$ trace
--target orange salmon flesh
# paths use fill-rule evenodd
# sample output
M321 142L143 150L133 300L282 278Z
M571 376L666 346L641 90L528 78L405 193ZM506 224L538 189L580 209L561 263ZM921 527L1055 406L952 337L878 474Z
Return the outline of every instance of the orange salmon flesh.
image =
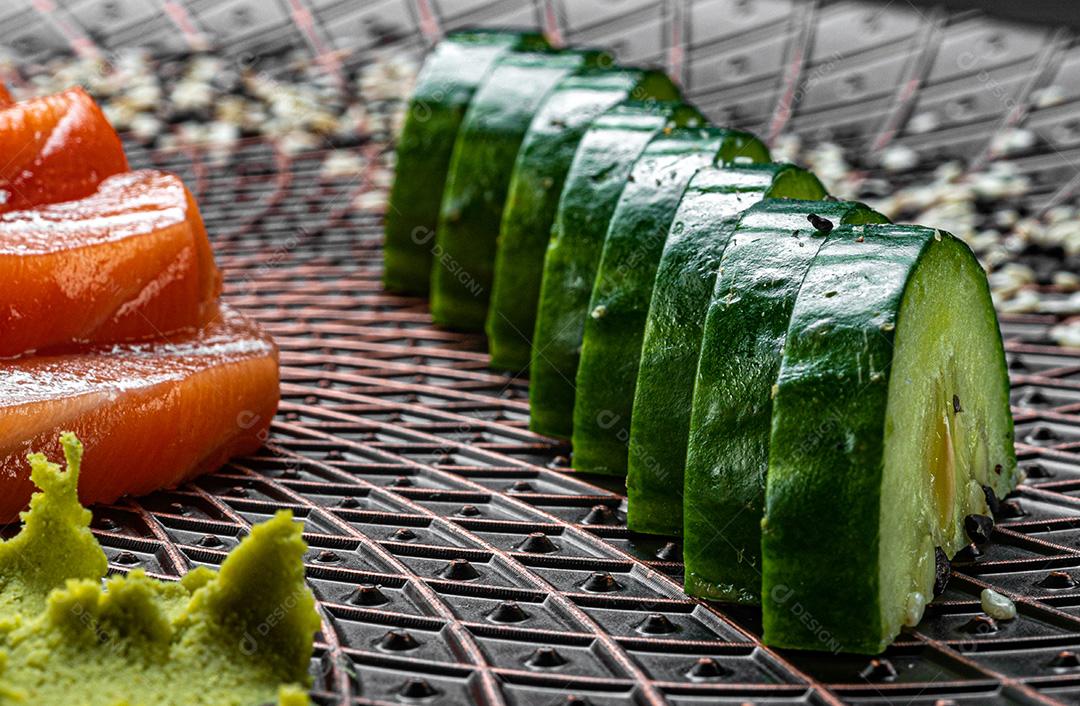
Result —
M222 282L197 205L179 177L157 171L137 171L108 177L90 197L0 215L0 358L81 343L114 342L158 338L205 324L214 317Z
M95 101L82 88L72 88L57 94L11 104L5 88L0 100L0 213L82 198L91 194L100 182L109 176L130 170L121 141Z
M41 451L53 459L63 456L58 439L62 431L73 431L86 446L78 492L83 504L114 501L125 494L144 494L160 488L172 487L198 475L217 469L231 457L255 452L263 443L279 400L278 352L273 340L241 315L223 305L219 318L198 332L151 343L102 346L71 353L0 361L0 524L12 521L26 506L33 491L26 454Z

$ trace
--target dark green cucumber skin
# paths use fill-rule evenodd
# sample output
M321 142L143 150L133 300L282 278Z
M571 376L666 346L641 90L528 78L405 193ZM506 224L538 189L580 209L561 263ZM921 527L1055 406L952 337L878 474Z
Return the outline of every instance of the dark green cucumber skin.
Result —
M774 402L773 439L770 451L776 463L798 458L807 466L833 465L838 482L825 487L769 488L762 534L763 568L763 618L767 639L811 647L823 645L816 632L800 625L790 607L796 603L834 638L838 634L871 636L866 643L844 645L848 650L878 652L881 626L878 590L877 543L862 535L865 517L878 517L884 445L883 432L889 376L866 380L854 394L845 394L867 356L884 366L891 358L895 331L882 331L882 324L893 324L911 267L933 242L934 232L928 229L898 228L879 231L892 240L887 248L855 243L851 233L837 233L819 253L819 261L806 279L789 326L788 344ZM773 564L772 555L798 550L805 565L829 566L830 572L807 571L797 578ZM845 546L859 546L856 554L822 556L822 550ZM822 422L808 435L806 413L815 409ZM805 500L796 507L788 500L796 496ZM847 517L860 518L860 522L844 522ZM826 291L838 292L826 300ZM848 438L861 440L852 446Z
M831 201L763 201L745 212L725 251L707 310L694 390L684 485L684 553L686 589L693 595L740 603L760 603L761 582L761 528L769 453L773 387L779 373L790 318L803 278L826 238L806 220L811 212L834 223L883 223L886 219L859 203Z
M792 165L771 163L744 167L706 168L696 173L683 195L665 244L655 280L646 324L632 417L627 482L629 528L638 532L671 535L683 533L683 476L690 425L690 412L705 316L711 298L721 257L742 211L764 198L822 199L827 193L815 176Z
M566 439L571 438L576 377L589 302L609 222L634 163L655 135L662 130L704 123L704 119L693 107L671 103L649 103L630 101L613 108L596 120L582 138L569 169L556 213L544 262L530 367L530 429L541 434Z
M877 533L866 534L867 518L879 518L886 410L897 315L909 277L919 261L947 233L914 226L866 226L861 232L843 227L831 233L806 276L792 315L774 403L770 449L770 469L785 468L784 474L770 472L762 531L764 637L769 645L822 650L824 643L842 651L875 654L882 650ZM886 374L868 375L868 361ZM1009 477L1015 472L1015 458L1009 460ZM1001 376L1007 375L1001 351Z
M495 276L485 329L493 368L521 372L529 366L544 259L559 198L578 142L593 119L612 106L629 97L645 101L671 101L679 98L679 91L668 77L656 71L595 69L578 73L562 80L534 117L518 154L502 219L495 266Z
M561 79L581 68L601 64L609 59L599 52L510 53L500 59L475 94L458 133L443 195L435 243L431 287L431 310L435 323L460 330L481 331L485 321L493 278L496 244L509 183L517 153L533 116L549 93Z
M610 223L591 297L577 376L573 431L574 465L580 471L617 475L626 475L632 409L645 324L656 271L678 202L689 180L699 169L715 164L729 164L738 157L751 163L768 161L768 150L758 139L747 133L716 128L683 128L655 137L635 164Z
M396 148L396 177L391 189L385 223L384 284L390 290L419 295L427 295L431 275L433 239L436 231L440 204L457 132L476 88L499 57L509 51L543 49L548 44L540 34L471 30L448 35L429 55L419 76Z

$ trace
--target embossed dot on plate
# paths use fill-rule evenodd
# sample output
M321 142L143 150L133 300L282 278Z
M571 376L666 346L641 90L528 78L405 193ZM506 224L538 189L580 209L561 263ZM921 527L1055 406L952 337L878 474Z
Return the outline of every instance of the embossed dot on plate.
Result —
M609 507L599 504L592 507L582 519L581 523L587 525L600 525L611 524L614 520L614 513Z
M958 630L963 633L975 635L986 635L998 632L1000 629L996 620L987 615L978 615L973 617L959 627Z
M377 646L380 650L392 652L402 652L416 649L421 645L409 631L401 630L390 630L383 635L377 642Z
M707 657L701 657L694 663L686 673L687 678L693 681L705 681L719 679L732 674L731 670L724 667L713 658Z
M427 700L437 696L440 692L428 682L423 679L416 678L407 680L397 691L397 694L405 699L414 700Z
M897 671L891 661L887 659L881 658L879 659L872 659L859 673L859 677L870 682L891 682L895 680L898 675Z
M535 492L535 488L530 482L523 480L517 480L506 489L511 493L530 493Z
M664 615L659 613L654 613L649 615L635 626L635 630L639 633L653 635L675 633L679 628Z
M1041 588L1053 590L1063 590L1073 588L1077 586L1077 581L1068 573L1064 571L1051 571L1042 579L1036 584Z
M1062 650L1051 659L1048 666L1060 670L1070 670L1080 667L1080 657L1074 652L1070 650Z
M1054 473L1041 463L1036 462L1024 465L1023 470L1028 479L1045 479L1054 477Z
M135 554L129 551L122 551L115 555L113 561L118 564L125 565L135 565L141 563L142 559Z
M560 667L568 663L568 660L552 647L546 646L539 647L526 659L525 664L530 667L536 669L552 669Z
M1024 441L1030 444L1037 445L1050 445L1062 439L1060 433L1051 427L1043 425L1038 425L1024 437Z
M171 502L168 507L171 513L183 516L190 516L192 512L191 508L184 504L179 502Z
M581 588L587 592L598 593L608 593L621 590L623 587L610 573L604 572L594 572L581 584Z
M526 621L530 616L516 601L503 601L490 612L486 616L489 621L497 623L517 623Z
M547 535L541 532L535 532L530 534L522 541L515 546L518 551L530 553L551 553L556 552L560 549Z
M417 539L416 533L412 530L408 528L398 528L391 533L388 538L393 541L404 542L412 541Z
M663 561L680 561L682 556L681 549L677 543L669 541L655 553L655 557Z
M376 586L372 584L362 584L358 586L346 596L346 602L359 606L370 606L383 605L389 602L389 598Z
M476 579L480 577L480 573L468 560L462 559L453 559L437 574L442 578L451 580L462 581L467 581Z

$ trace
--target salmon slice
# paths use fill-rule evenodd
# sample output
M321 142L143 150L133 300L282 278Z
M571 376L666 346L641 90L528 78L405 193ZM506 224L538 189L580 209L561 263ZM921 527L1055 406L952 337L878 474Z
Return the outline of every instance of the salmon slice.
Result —
M10 105L14 102L12 97L10 93L5 84L0 83L0 107L6 107Z
M181 330L198 328L214 318L222 281L195 201L178 176L154 171L136 171L109 177L89 198L0 214L0 347L0 356L10 357L34 350L53 349L74 343L116 342L163 337Z
M94 347L71 353L0 361L0 523L10 522L26 506L33 490L26 454L40 450L50 457L60 457L59 433L73 431L86 447L79 484L81 503L110 502L126 494L136 495L175 485L222 466L229 458L254 452L265 439L279 400L278 350L270 337L244 317L223 305L219 317L204 329L167 341Z
M73 88L54 95L22 101L0 109L0 213L39 205L79 199L91 194L105 177L130 170L121 141L94 100L82 88Z

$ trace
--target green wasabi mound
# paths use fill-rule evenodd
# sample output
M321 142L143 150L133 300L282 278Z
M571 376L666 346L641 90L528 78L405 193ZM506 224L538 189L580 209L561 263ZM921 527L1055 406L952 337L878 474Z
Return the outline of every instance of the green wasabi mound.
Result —
M82 446L72 433L61 436L67 465L66 473L39 453L30 456L33 482L40 488L21 517L24 525L18 535L0 545L0 704L107 706L177 705L252 706L269 703L292 706L309 704L306 689L314 636L320 625L313 595L304 583L302 526L284 511L257 527L229 554L218 572L200 566L175 584L150 578L141 570L105 579L108 560L89 528L91 513L79 504L77 492Z

